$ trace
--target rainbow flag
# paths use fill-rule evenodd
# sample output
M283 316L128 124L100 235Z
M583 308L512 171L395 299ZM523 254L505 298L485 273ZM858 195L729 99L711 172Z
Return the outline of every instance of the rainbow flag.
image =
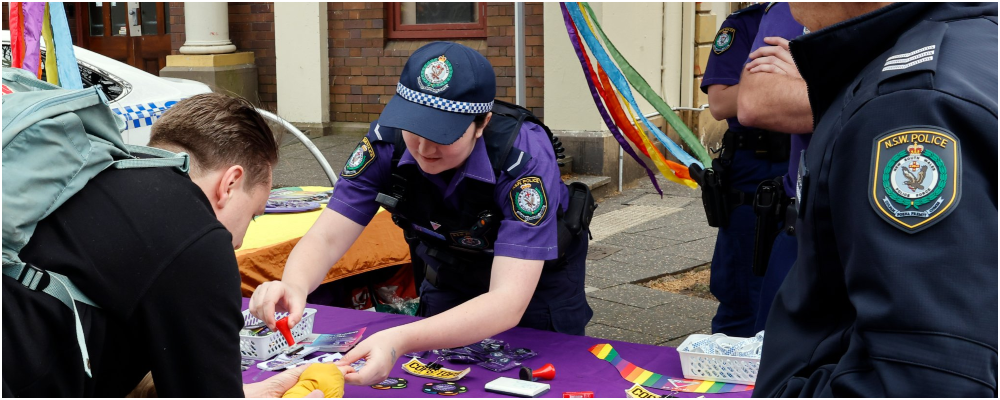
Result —
M644 369L622 358L610 344L597 344L588 350L599 358L609 362L617 368L623 378L630 382L652 388L691 393L726 393L753 390L753 385L738 384L688 379L681 377L673 377L655 373Z

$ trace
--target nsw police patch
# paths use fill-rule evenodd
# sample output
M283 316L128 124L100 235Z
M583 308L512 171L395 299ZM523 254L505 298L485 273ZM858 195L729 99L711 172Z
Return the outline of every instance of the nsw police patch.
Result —
M538 225L543 219L546 214L548 204L545 190L541 178L536 176L526 176L516 181L510 192L510 198L512 205L514 216L523 221L532 225Z
M713 44L713 52L718 55L720 55L730 48L735 37L736 32L735 28L729 27L725 27L720 29L715 38Z
M352 178L358 175L372 163L376 156L375 152L367 137L364 137L348 159L341 175L345 178Z
M872 160L869 201L877 214L892 225L908 233L916 233L933 225L948 215L957 205L961 196L961 149L956 136L949 131L936 127L911 127L894 130L875 138Z

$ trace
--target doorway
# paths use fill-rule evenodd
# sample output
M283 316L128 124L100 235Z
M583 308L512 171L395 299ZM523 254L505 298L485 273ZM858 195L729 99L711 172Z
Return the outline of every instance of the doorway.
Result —
M160 70L166 66L166 57L171 51L168 3L158 2L92 2L88 3L75 3L77 19L79 46L138 68L157 76Z

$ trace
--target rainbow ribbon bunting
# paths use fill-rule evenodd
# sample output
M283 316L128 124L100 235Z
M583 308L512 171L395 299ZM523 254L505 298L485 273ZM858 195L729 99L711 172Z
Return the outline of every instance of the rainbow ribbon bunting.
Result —
M753 390L754 386L749 385L688 379L681 377L673 377L655 373L644 369L622 358L610 344L597 344L588 350L598 358L609 362L616 367L623 378L630 382L651 388L693 393L723 393L747 391Z
M47 81L68 89L83 89L78 63L75 55L64 4L60 2L9 2L9 21L11 45L11 67L24 69L41 78L43 70ZM41 60L41 46L44 41L46 51L44 69Z
M704 147L666 103L621 55L606 36L586 3L560 3L570 41L576 52L595 103L605 123L622 148L646 170L655 184L652 172L631 148L625 137L644 154L651 159L663 176L672 181L696 188L697 184L691 179L686 166L693 164L701 166L711 163L711 159ZM643 116L633 96L630 84L661 114L699 158L694 158ZM665 159L648 138L646 132L652 133L681 164ZM597 62L596 68L591 66L586 47ZM594 33L595 29L604 41L603 46ZM612 56L617 63L611 61Z

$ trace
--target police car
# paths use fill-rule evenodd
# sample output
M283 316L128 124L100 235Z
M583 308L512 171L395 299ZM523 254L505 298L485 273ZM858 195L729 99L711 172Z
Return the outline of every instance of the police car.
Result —
M122 132L123 140L129 144L144 145L148 142L152 123L174 104L180 100L198 94L212 92L207 85L195 81L173 78L159 77L89 50L74 46L74 50L79 66L84 87L99 85L106 96L113 111L125 119L127 128ZM3 68L9 68L11 63L10 33L6 30L1 33L3 56ZM43 41L41 53L44 78L44 60L46 55Z

